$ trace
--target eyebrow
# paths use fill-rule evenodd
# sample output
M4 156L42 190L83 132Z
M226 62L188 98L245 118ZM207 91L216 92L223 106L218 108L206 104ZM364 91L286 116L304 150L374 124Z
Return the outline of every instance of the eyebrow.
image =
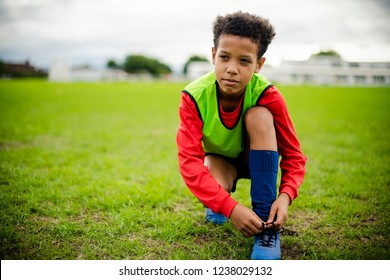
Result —
M252 58L252 55L248 54L244 54L239 57L243 58ZM221 50L218 52L225 54L229 54L230 56L230 52L222 50Z

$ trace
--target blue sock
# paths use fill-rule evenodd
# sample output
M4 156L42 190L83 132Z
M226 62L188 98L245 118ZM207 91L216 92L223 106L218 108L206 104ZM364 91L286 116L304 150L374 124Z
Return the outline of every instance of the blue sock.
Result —
M251 188L250 192L252 201L252 207L254 212L265 222L268 220L270 209L273 203L276 199L276 188L279 158L279 152L267 150L250 150L249 155L249 166L251 178Z

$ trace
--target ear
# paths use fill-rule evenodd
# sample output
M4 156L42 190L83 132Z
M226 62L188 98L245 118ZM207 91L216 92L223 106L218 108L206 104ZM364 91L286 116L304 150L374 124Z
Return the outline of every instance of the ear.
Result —
M215 47L212 47L212 64L215 65L215 61L216 51Z
M258 61L256 66L255 73L258 73L261 69L266 60L266 59L265 57L261 57Z

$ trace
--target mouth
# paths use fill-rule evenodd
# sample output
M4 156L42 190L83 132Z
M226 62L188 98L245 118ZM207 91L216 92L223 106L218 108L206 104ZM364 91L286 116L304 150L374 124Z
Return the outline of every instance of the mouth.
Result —
M222 79L222 80L226 85L231 86L235 85L239 83L239 81L232 79Z

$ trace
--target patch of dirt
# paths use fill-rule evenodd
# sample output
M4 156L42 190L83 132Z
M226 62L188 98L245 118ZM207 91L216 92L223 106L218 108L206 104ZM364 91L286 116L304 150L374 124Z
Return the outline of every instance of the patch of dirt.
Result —
M323 218L326 215L316 212L309 212L301 210L294 210L291 214L288 220L289 224L288 229L289 227L291 231L298 232L302 230L302 229L306 229L311 227L315 229L316 228L317 228L319 223ZM293 229L290 228L293 227Z
M0 142L0 150L20 149L27 147L31 147L34 146L33 143L27 142L9 141L11 142Z

